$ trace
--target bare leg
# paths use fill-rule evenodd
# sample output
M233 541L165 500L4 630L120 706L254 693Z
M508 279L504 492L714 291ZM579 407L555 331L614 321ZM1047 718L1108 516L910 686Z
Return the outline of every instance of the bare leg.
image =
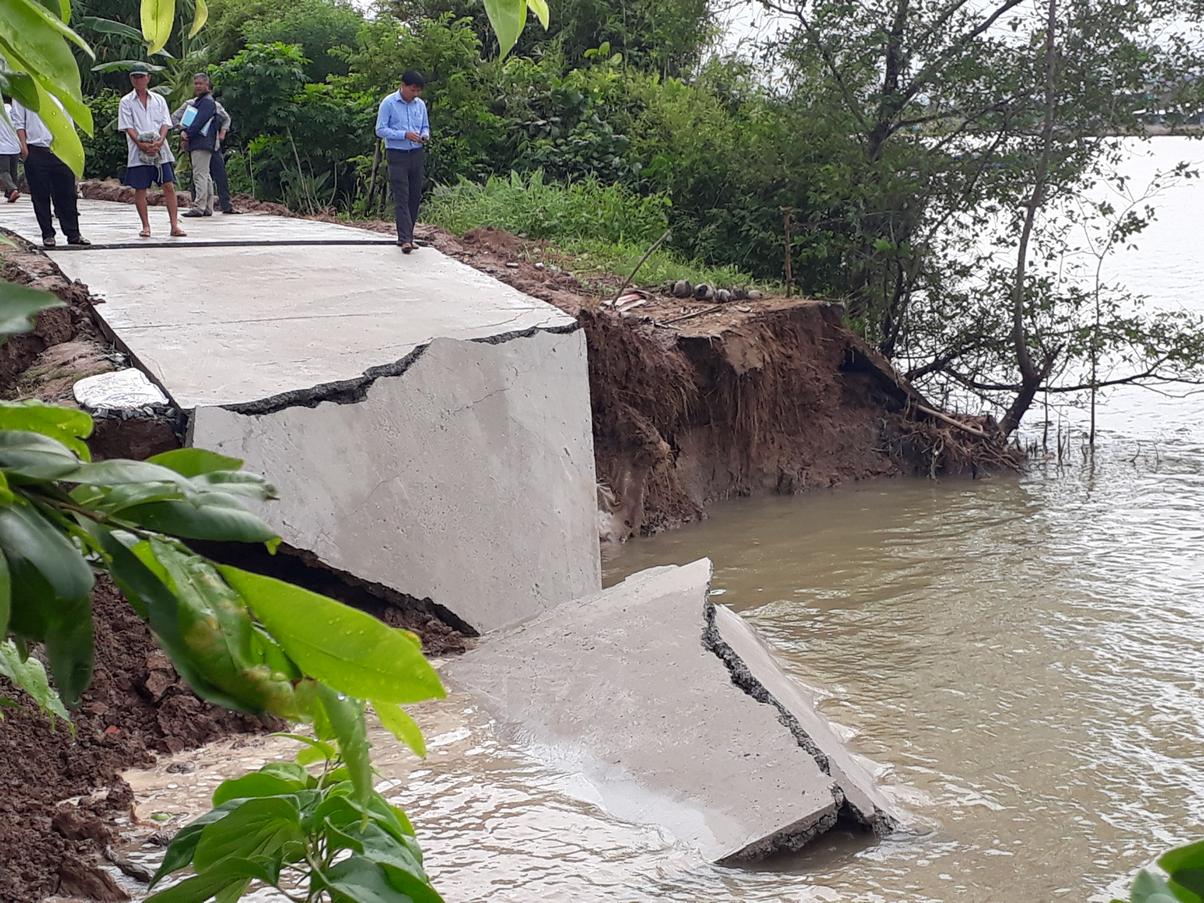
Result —
M151 231L148 212L147 189L135 189L135 205L141 221L143 235L149 237Z
M175 234L181 231L178 222L178 206L174 183L170 182L165 182L162 187L169 216L170 225L172 234Z

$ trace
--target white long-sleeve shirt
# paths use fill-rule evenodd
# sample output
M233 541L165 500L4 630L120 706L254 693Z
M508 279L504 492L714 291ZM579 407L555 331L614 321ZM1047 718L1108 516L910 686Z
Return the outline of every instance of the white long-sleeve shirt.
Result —
M10 124L12 116L12 104L4 103L4 109L7 119L0 118L0 155L19 154L20 150L20 144L14 126Z

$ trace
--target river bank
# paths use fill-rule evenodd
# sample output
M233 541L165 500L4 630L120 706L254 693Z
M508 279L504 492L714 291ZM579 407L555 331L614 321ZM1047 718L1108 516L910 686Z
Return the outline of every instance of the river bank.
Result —
M769 298L721 309L649 295L639 308L616 309L583 292L573 279L540 259L550 251L501 233L483 232L457 239L437 232L427 236L437 247L577 317L588 341L597 471L605 512L601 533L616 540L665 529L702 518L709 504L729 496L796 492L869 477L978 467L994 449L954 435L968 430L924 414L919 397L840 323L840 309L819 302ZM83 857L88 844L106 845L113 823L129 801L117 771L146 762L148 755L203 743L232 730L264 730L264 724L225 725L221 713L170 703L184 721L197 721L199 733L191 734L159 710L159 702L183 697L200 706L186 691L126 610L111 632L100 631L97 642L122 651L129 663L85 701L98 721L88 724L106 752L80 762L70 737L54 733L31 711L0 726L0 736L13 738L3 781L25 789L12 797L29 818L20 825L32 839L20 870L5 869L40 894L59 892L117 893ZM67 281L51 260L25 244L5 252L5 277L55 291L69 306L47 317L34 334L10 345L1 361L7 395L68 402L73 379L116 367L114 354L90 319L94 300L84 285ZM145 416L101 425L94 450L98 456L143 457L180 442L177 416L150 411ZM106 788L81 829L58 809L66 784ZM72 780L21 770L23 744L50 751ZM399 623L427 634L434 624L402 617ZM112 587L98 605L122 606ZM128 710L134 718L121 721L115 713ZM950 452L970 448L964 460ZM153 717L137 715L149 704Z

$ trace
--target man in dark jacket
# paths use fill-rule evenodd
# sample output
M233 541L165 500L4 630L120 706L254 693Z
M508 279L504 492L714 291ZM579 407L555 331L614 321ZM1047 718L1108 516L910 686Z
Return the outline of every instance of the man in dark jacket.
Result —
M212 216L214 207L215 194L211 171L211 163L216 144L219 128L209 75L198 73L193 80L195 97L190 115L186 113L182 122L182 141L189 152L193 173L193 208L182 215L190 217Z

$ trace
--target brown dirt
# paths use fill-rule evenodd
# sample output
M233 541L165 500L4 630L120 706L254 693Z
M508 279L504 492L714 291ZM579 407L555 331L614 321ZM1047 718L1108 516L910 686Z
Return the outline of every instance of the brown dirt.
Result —
M228 734L263 731L267 723L201 703L181 682L131 607L107 580L100 579L93 597L97 660L92 684L73 718L76 731L74 739L61 724L56 728L27 698L0 680L0 694L16 701L0 722L0 901L26 903L54 893L92 897L100 886L116 887L91 865L112 834L107 821L130 810L133 795L119 773L130 766L151 764L154 755L194 747ZM78 806L59 806L63 800L85 795Z

